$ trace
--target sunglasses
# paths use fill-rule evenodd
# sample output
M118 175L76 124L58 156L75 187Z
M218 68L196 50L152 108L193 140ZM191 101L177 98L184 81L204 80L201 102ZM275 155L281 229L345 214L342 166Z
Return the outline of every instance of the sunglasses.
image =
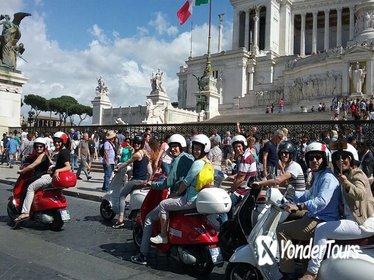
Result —
M345 160L350 159L350 156L347 154L339 154L335 156L334 157L335 162L337 160L341 160L339 159Z
M308 160L311 161L315 159L318 161L318 160L322 159L322 155L320 154L309 154L308 156Z
M45 148L43 146L39 145L35 146L36 150L37 149Z
M291 153L286 151L281 151L280 154L283 155L288 155Z

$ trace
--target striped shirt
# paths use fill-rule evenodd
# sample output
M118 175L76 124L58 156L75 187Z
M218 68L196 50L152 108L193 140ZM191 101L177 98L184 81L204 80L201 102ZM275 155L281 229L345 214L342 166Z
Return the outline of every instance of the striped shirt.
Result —
M250 178L250 177L257 176L257 170L256 161L253 156L250 150L251 149L246 149L246 150L243 155L239 164L238 171L239 175L245 174L245 179L237 189L236 192L239 194L243 195L245 194L247 189L249 189L247 185L247 183Z

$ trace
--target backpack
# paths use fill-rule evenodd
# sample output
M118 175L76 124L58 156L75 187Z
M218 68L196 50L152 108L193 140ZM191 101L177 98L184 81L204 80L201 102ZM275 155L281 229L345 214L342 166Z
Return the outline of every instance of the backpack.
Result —
M104 156L104 145L106 141L105 141L101 146L99 150L99 156L103 158Z
M200 192L203 188L208 187L214 182L214 169L210 161L208 160L203 159L205 163L203 167L197 176L197 179L195 188L197 192Z

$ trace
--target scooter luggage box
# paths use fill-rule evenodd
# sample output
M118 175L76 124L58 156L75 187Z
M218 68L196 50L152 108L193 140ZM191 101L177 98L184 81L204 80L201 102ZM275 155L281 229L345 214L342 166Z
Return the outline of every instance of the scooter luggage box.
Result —
M73 172L69 171L59 172L59 176L58 180L54 177L52 182L52 186L55 188L62 188L60 189L66 188L75 187L77 182L77 180L76 176Z
M230 211L232 203L230 197L226 191L222 189L218 188L206 188L201 190L198 195L196 201L196 207L198 212L202 214L217 214L226 213Z

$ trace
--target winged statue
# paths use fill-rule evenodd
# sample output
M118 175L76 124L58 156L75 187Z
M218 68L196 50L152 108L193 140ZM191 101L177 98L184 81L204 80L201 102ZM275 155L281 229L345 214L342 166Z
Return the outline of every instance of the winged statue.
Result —
M16 65L17 57L23 59L21 55L25 50L23 43L18 43L19 39L21 38L21 34L19 26L23 18L32 15L29 13L19 12L14 14L12 22L9 15L0 15L0 25L4 25L0 37L0 54L1 66L4 66L14 70L16 69Z

